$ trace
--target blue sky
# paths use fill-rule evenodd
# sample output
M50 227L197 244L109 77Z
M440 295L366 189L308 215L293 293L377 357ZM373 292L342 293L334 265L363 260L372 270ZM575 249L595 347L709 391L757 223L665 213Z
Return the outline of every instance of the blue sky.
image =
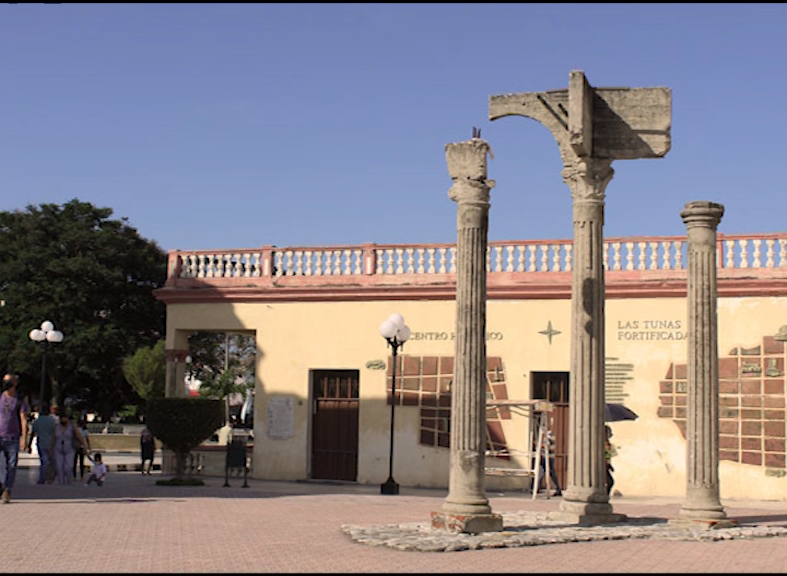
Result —
M166 250L251 248L268 244L280 246L455 242L457 206L446 196L451 183L445 163L445 143L469 139L476 125L495 153L488 173L497 183L491 194L489 240L560 239L572 237L570 191L562 179L558 148L548 130L534 121L517 117L488 121L489 95L566 88L570 70L582 69L593 86L668 87L672 90L672 149L664 159L615 161L615 176L606 191L605 236L684 235L680 212L686 202L706 199L726 205L719 232L737 234L784 231L787 202L782 166L787 132L787 4L559 4L34 4L0 5L0 211L77 199L109 208Z

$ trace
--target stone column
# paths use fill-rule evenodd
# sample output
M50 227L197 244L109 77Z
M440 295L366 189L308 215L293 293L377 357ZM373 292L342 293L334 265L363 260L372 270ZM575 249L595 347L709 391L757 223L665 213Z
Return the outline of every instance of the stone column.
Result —
M604 378L605 350L605 291L603 243L604 206L605 190L614 173L609 159L579 159L564 169L562 175L572 192L574 244L572 271L572 315L570 357L571 366L569 419L568 476L560 508L553 516L582 524L596 524L623 520L626 516L613 513L605 487L604 424L605 385Z
M687 483L686 498L677 519L672 524L702 523L709 527L727 527L737 524L727 519L719 498L718 459L719 432L718 423L719 404L718 385L716 230L724 211L723 205L705 201L695 201L686 204L681 216L687 228L688 256L688 347L687 424L686 429L687 451Z
M446 153L449 173L454 183L449 192L449 197L458 204L457 225L456 335L454 377L452 387L449 493L440 512L432 512L432 523L434 527L460 532L476 533L502 530L502 516L493 514L485 493L486 403L486 259L488 228L489 192L495 183L487 178L487 155L490 151L489 143L475 136L471 141L447 144Z
M566 521L585 524L604 523L625 520L625 515L612 513L605 487L604 420L605 385L604 380L604 322L603 215L605 189L613 174L612 160L663 157L670 149L671 91L665 88L593 88L580 69L570 72L568 89L490 96L489 114L491 121L511 114L534 118L549 129L558 144L564 168L562 175L571 189L573 201L574 257L572 283L571 361L569 411L568 480L559 511L552 514Z
M185 364L189 351L176 349L165 349L166 369L165 397L184 397L186 393L185 390Z

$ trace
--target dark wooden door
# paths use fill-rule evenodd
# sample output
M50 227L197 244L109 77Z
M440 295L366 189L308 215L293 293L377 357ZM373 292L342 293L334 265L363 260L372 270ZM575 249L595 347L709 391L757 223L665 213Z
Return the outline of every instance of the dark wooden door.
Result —
M311 478L353 481L357 481L358 442L359 434L359 372L355 370L313 370L312 375L312 437Z
M568 455L569 411L569 372L531 372L532 392L532 399L545 400L553 403L554 409L550 417L550 428L555 436L555 466L560 484L562 489L566 487Z

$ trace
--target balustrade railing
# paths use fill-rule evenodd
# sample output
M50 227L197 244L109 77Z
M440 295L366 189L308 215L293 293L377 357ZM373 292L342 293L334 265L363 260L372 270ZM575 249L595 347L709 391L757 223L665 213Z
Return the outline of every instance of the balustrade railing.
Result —
M456 246L452 244L408 245L387 245L368 244L359 246L307 247L279 248L270 246L252 250L198 251L170 251L169 278L247 278L300 276L412 275L451 274L456 272ZM609 271L684 270L688 264L686 237L631 237L609 238L604 241L603 257L605 269ZM572 268L573 240L532 240L528 241L490 241L487 250L487 269L489 273L530 273L569 272ZM718 235L718 268L776 268L787 269L787 233L738 236Z

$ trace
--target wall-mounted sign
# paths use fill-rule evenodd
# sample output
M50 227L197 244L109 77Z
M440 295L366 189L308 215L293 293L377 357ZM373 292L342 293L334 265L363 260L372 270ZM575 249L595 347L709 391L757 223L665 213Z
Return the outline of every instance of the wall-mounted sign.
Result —
M284 439L292 437L294 433L294 405L293 398L289 396L272 396L268 398L267 409L267 432L269 437L275 439Z
M437 332L430 331L428 332L411 332L410 341L424 340L433 341L451 341L455 340L455 332L451 331L445 331ZM486 340L502 340L504 335L500 332L486 332Z
M688 336L688 332L682 330L683 324L681 320L619 320L617 323L617 340L638 341L669 340L685 340Z

